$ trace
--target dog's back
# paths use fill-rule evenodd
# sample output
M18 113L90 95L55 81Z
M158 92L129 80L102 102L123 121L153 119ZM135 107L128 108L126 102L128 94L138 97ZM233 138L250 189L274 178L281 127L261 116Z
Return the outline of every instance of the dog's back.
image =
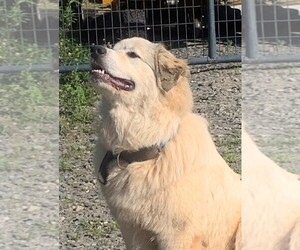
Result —
M300 249L300 185L299 176L292 174L281 168L259 150L247 133L243 130L242 143L242 160L243 182L243 220L242 241L243 249L248 250L256 249L263 250Z

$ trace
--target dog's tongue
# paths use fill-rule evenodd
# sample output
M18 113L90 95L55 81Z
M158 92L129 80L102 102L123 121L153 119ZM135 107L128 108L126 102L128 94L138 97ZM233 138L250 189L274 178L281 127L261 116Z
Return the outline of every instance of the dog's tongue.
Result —
M128 80L119 78L112 76L104 71L98 70L94 70L93 72L95 73L97 77L99 77L106 82L111 84L111 85L117 89L120 89L128 91L134 89L134 83Z
M126 80L118 78L113 77L107 74L104 74L103 78L105 78L103 79L112 83L118 88L125 90L129 90L132 89L132 84L131 84Z

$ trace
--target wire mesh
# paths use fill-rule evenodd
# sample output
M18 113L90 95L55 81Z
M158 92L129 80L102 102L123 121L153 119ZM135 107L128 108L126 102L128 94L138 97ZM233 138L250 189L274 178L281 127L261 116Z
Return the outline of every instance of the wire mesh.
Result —
M241 6L238 1L226 1L219 3L221 2L215 4L216 36L218 44L217 50L219 54L223 55L226 54L241 54L240 46L232 46L235 45L241 45L241 40L242 36L241 31L242 23Z
M216 41L209 40L209 23L208 0L59 0L60 15L68 18L60 18L59 26L58 0L2 0L0 8L1 38L2 47L7 55L15 53L8 44L8 39L13 39L21 46L30 45L44 49L48 53L54 54L56 68L57 66L59 28L61 37L68 38L69 42L88 48L91 44L101 44L112 45L122 39L135 36L140 36L154 42L162 42L177 55L195 62L209 62L208 49L211 43L216 43L216 55L226 61L235 61L241 53L242 12L241 1L237 0L214 0ZM300 5L297 0L279 0L275 2L270 0L256 0L255 6L258 41L252 41L259 44L260 55L276 54L287 56L294 56L299 53L300 35ZM13 56L2 56L1 65L22 64L22 62L16 62ZM42 56L38 59L34 59L30 64L46 63ZM79 62L85 64L90 62L86 61Z
M207 0L113 0L112 2L108 0L79 0L72 4L72 9L74 21L69 29L65 29L64 35L70 38L72 42L81 44L85 46L89 46L93 44L104 44L111 45L122 39L134 36L140 36L154 42L163 42L168 48L173 49L181 48L180 51L174 49L174 52L185 58L194 57L208 57L208 19ZM219 45L218 50L219 55L240 54L241 32L241 11L234 7L238 4L231 1L230 5L220 1L215 1L217 40ZM60 1L61 9L61 14L64 16L66 1Z
M26 65L51 64L56 63L52 60L58 57L58 23L59 18L58 13L58 0L2 0L0 3L0 39L1 43L0 62L0 66L17 65ZM26 58L22 61L16 59L15 53L21 53L25 50L27 51L32 50L31 57ZM35 56L35 51L40 56ZM46 67L36 67L41 69Z
M300 43L300 5L299 1L295 0L280 0L276 1L256 0L256 9L257 33L259 41L259 50L260 54L265 55L273 54L274 55L293 55L297 54L300 55L299 47Z
M58 68L58 37L67 38L68 42L88 48L91 44L101 44L112 45L122 39L135 36L143 37L154 42L162 42L176 54L184 58L191 59L195 63L199 62L198 58L207 63L209 42L216 42L208 39L208 0L59 0L60 11L58 11L58 0L2 0L0 8L1 14L1 41L6 53L0 62L1 71L7 71L9 65L29 64L37 70L43 70L50 67L40 67L39 64L49 63ZM240 33L241 19L240 10L236 8L236 1L215 1L215 9L216 15L215 24L218 46L217 55L240 55ZM41 48L39 57L28 58L22 62L14 60L13 54L17 52L6 45L11 43L12 38L19 48ZM49 62L49 56L47 56L48 61L44 59L43 52L53 54L53 62ZM90 63L83 57L79 64ZM17 71L17 68L11 68L12 71ZM231 61L228 57L225 61ZM74 61L69 63L79 63Z

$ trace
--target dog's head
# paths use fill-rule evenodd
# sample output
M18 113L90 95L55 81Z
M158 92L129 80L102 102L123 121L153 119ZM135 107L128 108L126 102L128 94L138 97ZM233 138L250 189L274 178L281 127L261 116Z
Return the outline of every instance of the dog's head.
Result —
M126 39L119 42L115 45L113 49L106 48L102 46L92 46L92 71L94 80L101 89L109 95L116 96L119 98L134 97L136 100L143 99L145 94L148 96L152 94L157 96L161 94L164 95L180 82L183 78L187 78L189 74L188 66L184 60L178 59L174 56L161 45L152 43L144 39L135 37L135 38Z
M155 44L141 38L134 37L120 41L112 49L99 46L92 47L92 67L93 81L100 90L102 94L102 100L110 106L121 107L123 117L118 116L116 119L124 119L117 124L125 124L125 113L127 117L134 117L140 121L141 125L145 126L150 124L149 120L157 119L156 123L159 123L160 116L164 116L165 121L169 119L173 123L185 114L192 110L192 96L188 80L189 74L189 70L185 61L177 58L168 51L160 44ZM160 128L167 125L159 124Z

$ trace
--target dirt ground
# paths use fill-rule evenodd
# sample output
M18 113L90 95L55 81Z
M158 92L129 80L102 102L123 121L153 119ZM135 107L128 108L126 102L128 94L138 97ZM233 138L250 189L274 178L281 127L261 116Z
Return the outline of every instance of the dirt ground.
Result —
M68 156L65 162L61 162L60 181L60 243L61 249L81 249L120 250L125 249L118 226L112 218L102 196L97 193L97 186L95 177L93 173L92 156L95 139L93 125L82 128L74 128L67 133L69 135L60 137L60 153ZM208 119L213 137L217 144L219 151L232 168L239 172L240 168L240 139L241 117L241 64L219 64L217 65L200 65L191 67L191 87L193 91L195 104L194 110Z
M58 78L47 72L37 74L33 73L22 72L8 75L0 74L1 85L0 116L0 180L1 184L0 193L0 249L6 250L15 249L58 249L58 233L59 229L58 218L58 174ZM47 81L43 82L44 77Z
M292 172L300 174L300 167L299 163L300 159L300 101L300 87L299 83L300 77L300 63L281 63L279 64L271 64L243 65L242 75L243 77L243 102L243 117L248 131L264 153L282 167Z

